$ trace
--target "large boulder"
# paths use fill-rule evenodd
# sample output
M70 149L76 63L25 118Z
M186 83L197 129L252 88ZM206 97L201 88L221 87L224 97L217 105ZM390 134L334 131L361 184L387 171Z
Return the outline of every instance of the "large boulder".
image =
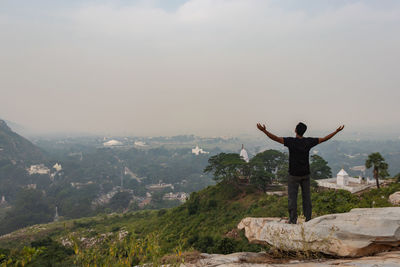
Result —
M389 198L389 202L394 205L399 205L400 203L400 191L399 191L397 192L396 192L390 195Z
M278 218L246 218L241 221L238 226L239 229L245 229L245 234L251 243L269 244L283 250L292 251L313 251L340 256L361 256L368 255L387 250L400 245L400 207L389 207L387 208L372 208L354 209L347 213L325 215L301 224L288 224Z
M306 260L284 259L274 258L265 253L257 253L241 252L227 255L213 254L201 254L199 259L183 263L179 267L202 267L206 266L211 267L241 267L239 266L248 267L330 267L335 266L348 267L352 266L357 267L365 266L384 267L389 267L400 266L400 251L393 251L389 252L384 252L373 256L353 258L331 259Z

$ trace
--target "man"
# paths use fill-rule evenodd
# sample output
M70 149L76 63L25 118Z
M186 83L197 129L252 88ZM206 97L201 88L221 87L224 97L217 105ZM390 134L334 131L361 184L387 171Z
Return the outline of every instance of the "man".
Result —
M310 188L309 152L311 148L330 139L339 132L343 130L344 124L331 133L323 138L317 138L303 137L307 127L304 123L300 122L295 128L296 137L279 137L266 130L266 126L259 123L257 123L257 128L264 133L271 139L289 148L289 165L288 188L288 199L289 219L289 223L293 224L297 224L297 203L298 187L301 185L303 205L303 212L307 222L311 219L312 211Z

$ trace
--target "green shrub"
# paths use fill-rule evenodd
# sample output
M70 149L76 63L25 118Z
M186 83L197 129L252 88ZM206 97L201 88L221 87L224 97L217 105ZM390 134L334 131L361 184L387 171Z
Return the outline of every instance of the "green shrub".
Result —
M218 253L225 254L229 254L235 252L236 244L236 243L233 239L227 238L225 237L217 242L216 247L216 252Z
M166 212L167 214L167 210L165 209L160 209L157 214L158 217L160 217L164 215Z
M349 211L356 206L359 201L357 196L350 193L350 192L343 190L328 190L316 193L318 192L313 192L312 195L313 211L317 216L328 214L348 212ZM300 201L299 206L302 205Z
M32 248L40 249L44 250L28 265L31 266L35 266L39 267L44 266L68 266L72 265L72 260L69 256L73 255L73 251L71 248L67 248L49 238L45 238L31 243Z
M216 208L218 204L216 200L214 199L209 199L207 202L207 210L213 209Z
M200 199L197 194L193 193L192 194L189 201L187 203L188 214L191 215L192 215L196 214L200 207Z

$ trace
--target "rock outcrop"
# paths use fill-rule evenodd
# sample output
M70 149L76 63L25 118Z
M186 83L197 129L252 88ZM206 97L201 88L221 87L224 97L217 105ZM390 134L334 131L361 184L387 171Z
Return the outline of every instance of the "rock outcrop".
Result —
M201 254L202 258L194 262L181 264L181 267L198 267L202 266L217 267L236 267L240 266L247 267L321 267L337 266L346 267L352 266L357 267L363 266L386 267L400 266L400 251L392 251L378 254L374 256L351 259L320 260L306 261L293 260L285 262L278 262L270 258L265 253L255 253L243 252L225 255L213 254Z
M394 205L399 205L400 203L400 191L399 191L397 192L396 192L390 195L389 198L389 202Z
M246 218L241 221L238 226L239 229L245 229L245 234L251 243L269 244L283 250L292 251L313 251L340 256L360 256L369 255L391 249L400 245L400 207L387 207L389 208L354 209L347 213L327 215L315 218L307 222L295 225L286 223L277 218Z

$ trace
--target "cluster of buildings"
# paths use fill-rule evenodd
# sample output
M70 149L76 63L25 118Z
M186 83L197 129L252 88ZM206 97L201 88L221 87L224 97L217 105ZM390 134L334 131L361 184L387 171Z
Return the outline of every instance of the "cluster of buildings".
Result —
M50 173L50 169L48 168L43 164L40 164L36 165L31 165L27 170L28 174L31 175L37 174L41 175L45 175Z
M109 203L110 201L117 193L122 192L127 192L133 195L133 190L128 189L124 189L119 186L117 186L112 189L112 190L105 194L100 195L99 197L92 201L92 205L95 206L99 206L104 205Z
M196 146L193 150L192 148L192 154L198 155L203 154L209 154L209 152L205 151L197 145Z
M62 168L61 164L57 163L55 163L53 167L52 166L53 172L51 172L51 170L43 164L40 164L32 165L28 168L26 170L30 176L31 175L37 174L40 175L49 175L50 178L53 182L56 175L60 175L61 170L62 172Z
M85 183L76 182L72 182L70 183L73 188L80 189L88 185L94 184L94 182L93 181L89 181Z
M151 184L145 187L150 190L159 190L169 188L173 190L174 190L174 186L171 184L162 183L160 180L158 184Z
M178 200L183 203L184 202L189 198L189 194L184 192L172 193L171 191L170 193L166 193L163 197L164 200Z

